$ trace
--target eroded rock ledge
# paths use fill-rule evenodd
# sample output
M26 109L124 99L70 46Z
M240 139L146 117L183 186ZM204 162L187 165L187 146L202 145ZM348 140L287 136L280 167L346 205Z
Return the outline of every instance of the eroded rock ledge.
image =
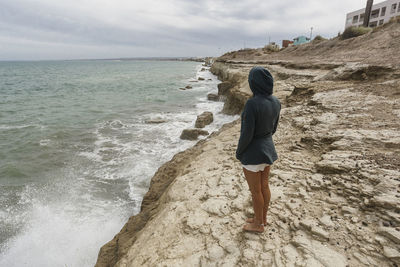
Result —
M168 162L162 165L157 171L151 180L150 186L148 191L145 195L142 202L140 213L131 217L118 234L109 242L102 247L99 254L96 266L115 266L119 260L125 256L138 237L139 232L145 227L148 221L162 210L159 199L174 180L177 177L183 174L184 172L195 158L195 156L204 152L204 147L208 139L213 138L219 135L227 129L228 129L236 122L226 124L217 132L210 135L207 139L199 141L195 146L177 154Z
M173 180L182 174L195 158L195 156L204 152L203 148L208 139L212 139L231 127L234 123L226 124L217 132L210 135L207 139L199 141L194 147L179 153L174 156L171 160L160 167L152 178L150 185L149 190L145 195L142 202L140 213L131 217L118 234L109 242L101 248L96 264L97 267L110 266L114 266L123 258L124 258L131 247L137 239L139 232L146 226L147 222L161 210L159 200L160 196L165 192ZM240 104L236 105L236 101L229 102L226 106L227 114L234 114L239 112L243 106L250 93L240 92ZM220 64L221 70L218 69L219 78L234 84L239 83L242 77L237 75L232 75L227 71L231 70ZM236 98L235 93L230 93L232 98ZM217 69L214 65L214 70Z
M234 157L240 126L239 121L231 123L190 149L178 154L158 170L143 201L141 213L131 218L118 235L101 249L97 266L317 266L393 266L400 264L400 127L398 123L400 116L399 69L389 67L382 76L369 75L368 70L360 74L359 65L342 63L336 66L319 68L314 66L295 68L297 62L286 65L265 64L272 72L275 78L275 91L283 106L281 119L278 131L274 137L280 158L273 167L270 180L272 196L266 231L259 235L242 232L241 227L247 217L252 216L250 195L238 161ZM213 67L215 72L222 80L231 82L233 86L228 92L225 110L232 112L240 110L250 93L247 86L247 74L252 65L247 63L224 64L218 61ZM370 66L362 66L366 70L374 69Z

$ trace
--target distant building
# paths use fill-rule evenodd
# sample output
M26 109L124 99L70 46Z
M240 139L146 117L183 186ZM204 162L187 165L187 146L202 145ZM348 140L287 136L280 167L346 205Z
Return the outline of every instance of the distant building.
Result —
M293 44L295 42L288 40L282 40L282 47L285 48L286 48Z
M274 42L270 42L269 44L264 47L264 50L271 51L279 51L280 49L279 45L278 45Z
M299 37L292 39L294 40L293 45L296 45L294 46L310 42L310 38L309 38L305 36L299 36Z
M400 0L389 0L373 5L370 18L369 27L375 27L383 24L387 22L393 17L400 16ZM363 24L365 12L365 8L346 14L346 19L345 28L353 26L362 26Z

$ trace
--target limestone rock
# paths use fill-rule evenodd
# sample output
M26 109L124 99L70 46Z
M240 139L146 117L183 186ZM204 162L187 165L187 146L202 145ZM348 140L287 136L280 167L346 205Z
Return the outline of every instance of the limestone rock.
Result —
M386 227L380 227L377 232L383 236L387 237L389 239L395 243L396 244L400 244L400 231L398 231L392 228Z
M399 262L400 260L400 251L396 249L386 246L384 246L383 249L384 255L388 258L397 262Z
M367 80L376 79L390 74L394 70L390 67L384 66L377 66L365 64L353 63L348 63L343 66L337 68L331 71L324 76L319 79L322 80L357 80L355 81L363 80Z
M198 115L195 123L195 127L198 128L203 128L207 125L213 122L213 116L212 112L208 112L206 111L199 115Z
M243 233L242 227L248 217L254 216L251 206L251 198L240 162L235 159L234 154L240 132L240 119L228 125L210 137L200 141L192 148L177 155L158 170L150 185L150 190L143 199L140 213L132 217L116 237L101 249L96 267L111 266L331 266L391 266L398 263L399 234L400 164L400 130L398 120L399 100L400 76L392 76L390 83L376 80L366 72L368 83L361 79L354 83L355 76L345 80L317 80L333 69L344 66L343 62L332 63L330 68L318 69L325 62L313 63L286 62L281 60L247 61L239 57L226 64L218 62L210 69L222 80L231 83L231 87L226 91L224 113L239 114L251 93L247 83L247 76L250 67L257 64L270 68L277 82L274 93L282 102L281 119L274 139L280 159L275 162L270 174L271 201L267 219L268 226L263 234ZM252 53L244 49L241 53Z
M388 209L395 209L399 207L400 203L400 199L397 197L393 195L383 194L384 195L375 196L371 199L371 203L377 206L379 206Z
M159 118L154 118L156 119L151 119L145 120L145 123L148 124L159 124L167 122L167 120Z
M184 129L181 134L180 138L186 140L195 140L197 139L199 135L206 135L210 134L206 131L198 129Z
M211 101L219 101L219 95L211 93L210 92L207 96L207 99Z
M223 82L219 84L218 85L218 95L226 95L228 92L232 87L232 86L231 82Z
M344 215L345 214L354 214L358 211L355 209L350 207L344 206L342 206L341 209Z
M319 218L319 220L321 223L322 224L326 227L333 227L335 225L332 221L329 215L324 215L323 217Z
M214 261L218 261L220 259L224 256L224 252L223 248L222 248L218 245L217 244L213 244L212 246L207 249L210 260Z
M301 248L310 253L309 255L322 265L329 267L345 267L348 265L347 258L341 254L317 241L313 240L310 240L304 232L299 231L294 238L292 242L296 247Z

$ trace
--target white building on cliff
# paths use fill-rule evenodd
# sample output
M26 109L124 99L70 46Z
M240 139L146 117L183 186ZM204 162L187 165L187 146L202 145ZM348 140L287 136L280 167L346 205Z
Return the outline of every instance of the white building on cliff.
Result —
M383 24L389 21L393 17L400 16L400 0L389 0L373 5L371 12L369 27L375 27ZM347 14L346 17L346 21L345 28L353 26L362 26L364 18L365 10L365 6L364 8Z

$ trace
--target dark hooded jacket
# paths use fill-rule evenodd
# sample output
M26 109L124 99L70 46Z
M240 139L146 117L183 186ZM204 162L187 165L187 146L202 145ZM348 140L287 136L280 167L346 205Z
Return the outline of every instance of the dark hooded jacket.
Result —
M280 113L281 105L278 99L272 95L273 91L273 78L269 71L261 67L254 67L249 74L248 80L250 88L253 93L253 97L246 102L241 118L241 132L236 154L236 158L240 160L243 165L253 165L265 163L272 164L278 158L273 141L272 136L276 131Z

